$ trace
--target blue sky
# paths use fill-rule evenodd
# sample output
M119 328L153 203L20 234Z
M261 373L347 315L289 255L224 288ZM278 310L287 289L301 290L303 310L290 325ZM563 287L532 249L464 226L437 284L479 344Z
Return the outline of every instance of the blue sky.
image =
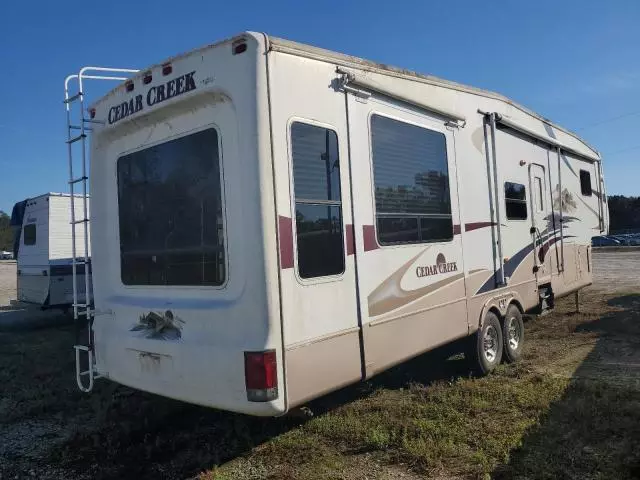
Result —
M256 30L500 92L583 136L602 153L609 194L640 195L640 2L633 0L603 1L581 0L519 2L515 1L395 2L372 0L366 2L164 1L55 2L38 0L26 2L3 2L0 23L0 209L9 211L16 200L50 191L67 191L66 176L65 118L62 102L64 77L85 65L143 68L171 56L246 30Z

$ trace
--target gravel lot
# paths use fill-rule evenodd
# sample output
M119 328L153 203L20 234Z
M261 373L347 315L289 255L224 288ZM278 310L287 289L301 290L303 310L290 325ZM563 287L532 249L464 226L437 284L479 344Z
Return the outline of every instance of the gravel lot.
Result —
M2 260L0 263L0 308L4 307L9 305L11 300L16 298L16 265L15 261L8 261Z
M594 287L607 293L620 292L626 292L636 290L640 287L640 249L630 248L634 249L626 250L612 250L594 249L593 264L595 276Z

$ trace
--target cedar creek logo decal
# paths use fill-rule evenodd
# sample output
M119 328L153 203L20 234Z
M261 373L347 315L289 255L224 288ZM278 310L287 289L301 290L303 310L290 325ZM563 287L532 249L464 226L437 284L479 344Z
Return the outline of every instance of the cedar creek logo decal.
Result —
M436 264L433 265L421 266L416 267L416 276L419 278L425 277L457 271L457 266L456 262L447 262L445 257L442 253L438 253L436 260Z
M164 84L152 87L147 91L146 95L140 94L120 104L110 108L108 116L108 123L113 124L135 113L142 111L145 105L149 107L191 91L195 90L196 86L194 78L195 70L168 81ZM146 99L146 103L143 103L143 99Z

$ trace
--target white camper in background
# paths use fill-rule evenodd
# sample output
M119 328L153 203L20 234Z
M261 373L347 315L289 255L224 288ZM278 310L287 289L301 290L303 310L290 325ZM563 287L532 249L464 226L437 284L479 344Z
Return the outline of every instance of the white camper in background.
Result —
M590 238L608 230L607 209L600 154L575 135L498 94L255 33L245 33L138 72L93 105L83 122L91 125L91 189L95 309L85 312L93 321L88 345L77 346L77 353L88 352L89 369L77 372L80 388L90 390L96 375L133 387L193 403L256 415L278 415L315 397L373 375L439 345L466 338L467 354L478 373L489 373L501 360L514 361L520 356L524 339L522 312L548 312L555 299L592 283ZM83 69L72 81L106 76L105 70ZM67 88L68 109L85 100ZM70 125L69 144L86 146Z
M17 301L35 304L45 307L54 307L67 308L73 304L72 244L70 218L70 198L68 194L48 193L17 203L13 210L12 223L16 228L17 266ZM78 292L84 300L84 268L78 265L77 271L79 281ZM84 246L79 242L75 255L84 257ZM80 210L82 201L80 197L75 197L76 208ZM78 228L84 228L83 224Z

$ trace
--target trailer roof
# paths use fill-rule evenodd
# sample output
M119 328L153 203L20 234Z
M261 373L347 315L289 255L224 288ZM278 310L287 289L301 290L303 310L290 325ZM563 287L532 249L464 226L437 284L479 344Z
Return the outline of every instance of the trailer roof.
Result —
M268 37L271 50L287 52L320 60L329 61L338 65L355 67L367 71L389 75L480 96L501 101L542 122L575 138L599 155L598 151L575 133L559 125L501 94L494 92L444 79L438 77L368 60L362 58L340 53L309 45L276 37Z
M49 192L43 194L28 198L29 201L47 197L70 197L70 195L71 194L67 193ZM74 194L75 199L76 198L82 198L82 194Z

